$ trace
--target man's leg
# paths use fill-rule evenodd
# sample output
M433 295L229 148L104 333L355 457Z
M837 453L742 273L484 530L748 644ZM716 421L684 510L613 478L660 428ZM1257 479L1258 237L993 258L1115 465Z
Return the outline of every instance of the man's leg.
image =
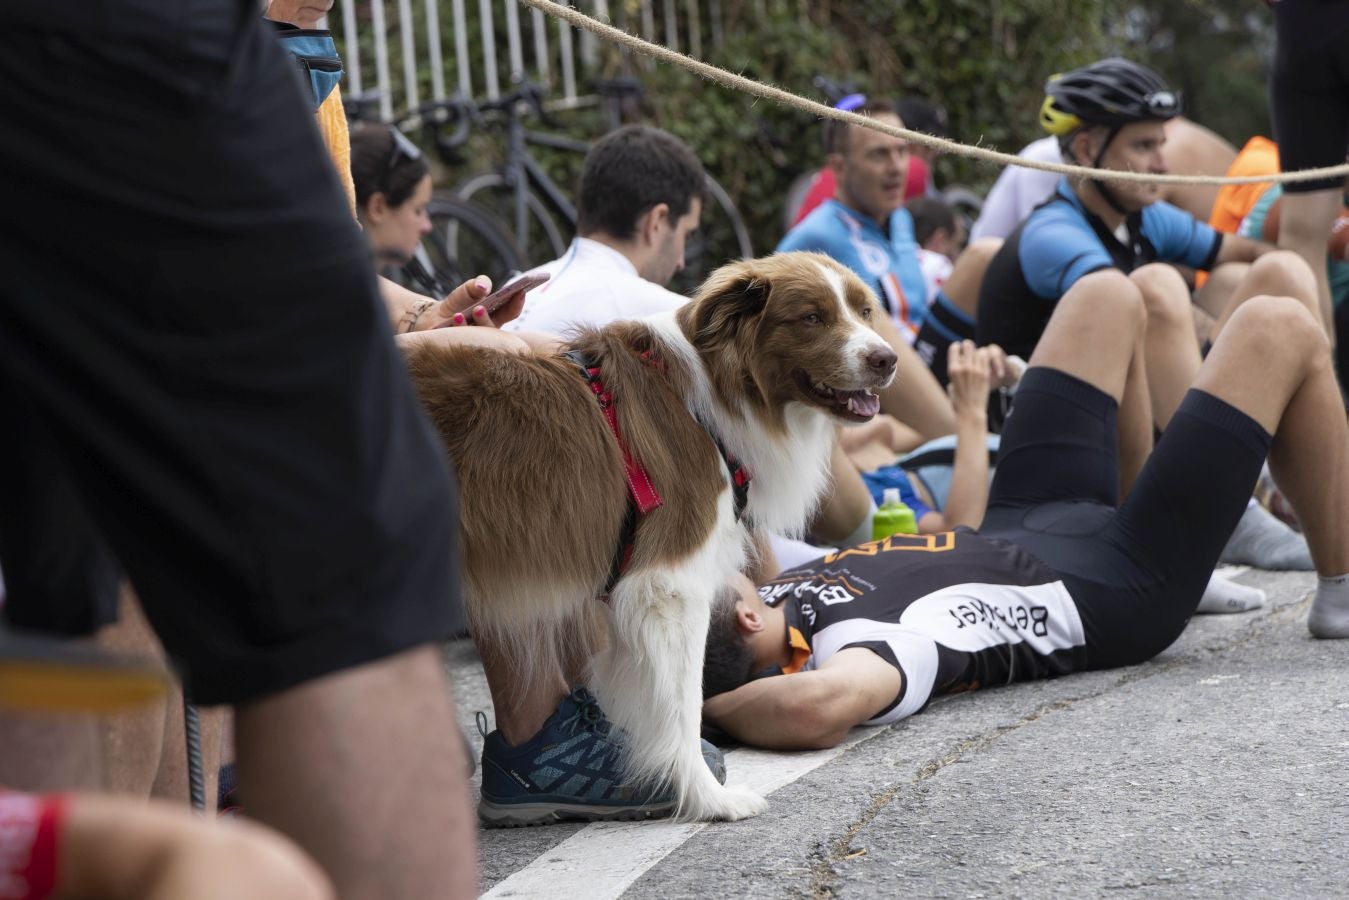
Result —
M474 852L461 755L446 684L430 642L455 629L455 497L440 449L420 412L390 335L367 255L287 58L247 4L207 4L184 25L171 5L127 1L96 17L43 4L31 27L6 21L15 5L0 4L0 105L14 112L0 132L0 194L42 218L0 233L0 378L14 378L48 415L91 513L136 584L148 617L203 704L241 704L241 789L263 817L285 824L334 874L343 897L465 895L473 891ZM374 842L391 849L403 864L383 885L350 867ZM102 152L92 156L71 135L98 133ZM66 260L69 242L105 253Z
M1129 277L1140 289L1148 315L1145 347L1152 411L1157 429L1164 430L1192 382L1201 362L1199 347L1194 331L1188 287L1174 267L1164 264L1149 264L1134 271Z
M1307 263L1315 280L1317 317L1330 338L1334 342L1332 305L1326 261L1326 246L1334 220L1340 209L1342 192L1339 188L1301 193L1285 191L1280 200L1281 208L1278 241L1279 247L1297 254Z
M529 678L523 677L520 664L508 656L507 652L485 637L480 636L475 638L492 698L496 725L509 745L522 745L540 732L545 721L557 708L560 701L569 694L576 680L570 681L558 666L551 666L541 671L531 666Z
M1273 434L1269 463L1277 481L1298 513L1321 580L1309 625L1318 637L1349 637L1349 450L1349 434L1327 340L1320 324L1300 301L1287 298L1254 297L1234 313L1196 381L1196 386L1246 413Z
M1030 365L1050 367L1071 375L1110 395L1119 403L1123 397L1138 353L1139 338L1146 335L1150 323L1140 287L1117 270L1105 270L1082 277L1061 299L1030 360ZM1102 331L1115 337L1107 342L1100 339ZM1131 423L1131 430L1137 430L1137 423Z
M477 892L474 859L475 823L462 773L467 769L461 741L454 737L455 716L437 649L428 646L324 677L236 708L236 734L240 780L246 785L248 814L293 836L329 873L345 898L471 897Z
M1194 292L1193 303L1209 317L1209 324L1223 315L1236 288L1249 269L1250 264L1242 262L1231 262L1217 266L1209 272L1209 276L1204 285Z
M1214 340L1235 311L1248 299L1262 295L1291 297L1302 303L1315 316L1319 316L1316 281L1313 272L1297 254L1285 250L1265 254L1247 267L1247 271L1234 287L1223 312L1214 325L1212 335Z
M1255 565L1263 568L1307 570L1312 566L1305 539L1252 500L1224 550L1223 562ZM1293 253L1280 251L1265 254L1250 265L1228 299L1226 310L1215 324L1211 334L1214 341L1233 313L1252 297L1267 295L1292 297L1304 305L1314 317L1318 316L1315 280L1307 265Z

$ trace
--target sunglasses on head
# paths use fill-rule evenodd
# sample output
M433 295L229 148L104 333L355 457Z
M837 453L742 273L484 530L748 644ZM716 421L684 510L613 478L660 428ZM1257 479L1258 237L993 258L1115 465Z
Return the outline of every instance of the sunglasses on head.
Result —
M413 163L422 157L420 149L396 128L390 127L389 131L392 138L392 150L384 168L384 180L387 186L388 179L398 167L401 158Z

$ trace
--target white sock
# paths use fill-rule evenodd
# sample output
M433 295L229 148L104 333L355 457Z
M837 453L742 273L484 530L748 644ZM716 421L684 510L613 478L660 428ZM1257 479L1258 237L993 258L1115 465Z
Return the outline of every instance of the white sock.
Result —
M1218 614L1240 613L1262 607L1267 599L1264 590L1230 581L1214 572L1210 578L1207 586L1196 610L1197 613Z
M1318 576L1318 585L1308 620L1308 627L1313 637L1335 639L1349 638L1349 573L1337 576Z
M1265 569L1310 571L1314 568L1305 539L1259 505L1250 503L1220 556L1222 563L1249 565Z

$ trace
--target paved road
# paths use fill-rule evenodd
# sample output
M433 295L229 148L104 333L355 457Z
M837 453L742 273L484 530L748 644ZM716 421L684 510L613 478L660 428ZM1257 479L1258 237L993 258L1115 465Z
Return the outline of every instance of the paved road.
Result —
M731 779L762 786L790 780L770 794L770 812L741 824L565 826L481 833L482 887L494 896L677 898L727 895L756 897L1041 896L1349 896L1349 642L1312 641L1304 626L1313 578L1310 574L1248 572L1239 579L1267 589L1271 602L1255 614L1198 617L1177 644L1147 665L987 690L944 700L897 726L853 731L848 748L832 754L769 754L737 748L727 756ZM447 655L467 729L475 711L492 712L470 645L455 644Z

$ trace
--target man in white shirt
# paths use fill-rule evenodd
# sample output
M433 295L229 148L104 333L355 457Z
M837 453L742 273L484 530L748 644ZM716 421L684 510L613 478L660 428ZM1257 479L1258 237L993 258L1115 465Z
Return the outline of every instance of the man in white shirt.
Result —
M579 326L601 326L617 319L637 318L678 307L688 299L663 287L684 266L685 240L697 229L701 212L704 175L700 161L683 142L658 128L630 125L606 135L592 147L585 160L578 203L578 234L565 255L533 271L551 274L550 280L529 294L520 317L502 327L506 330L528 330L563 334Z

